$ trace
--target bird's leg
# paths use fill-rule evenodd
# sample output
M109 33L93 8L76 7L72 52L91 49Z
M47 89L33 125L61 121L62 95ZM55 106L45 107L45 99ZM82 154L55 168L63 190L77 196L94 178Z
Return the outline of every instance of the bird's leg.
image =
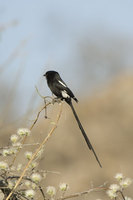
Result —
M61 99L57 97L56 98L52 92L52 103L54 106L54 103L60 103L61 101Z
M54 100L54 102L59 104L59 102L60 104L62 100L60 99L62 98L59 98L55 97Z

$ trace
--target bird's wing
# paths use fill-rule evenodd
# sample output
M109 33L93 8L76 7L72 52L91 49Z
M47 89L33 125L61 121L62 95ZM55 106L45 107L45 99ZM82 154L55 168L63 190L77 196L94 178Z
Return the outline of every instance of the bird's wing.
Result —
M71 90L67 87L66 83L61 79L57 79L55 82L55 87L59 89L61 93L62 97L66 98L69 97L73 98L74 96L74 95Z

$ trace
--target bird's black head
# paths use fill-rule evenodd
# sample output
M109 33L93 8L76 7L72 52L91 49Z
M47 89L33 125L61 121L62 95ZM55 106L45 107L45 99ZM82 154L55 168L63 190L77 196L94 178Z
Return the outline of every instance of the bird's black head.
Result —
M47 80L48 79L50 78L50 79L55 77L56 76L60 75L57 73L59 72L53 71L48 71L42 76L45 76Z

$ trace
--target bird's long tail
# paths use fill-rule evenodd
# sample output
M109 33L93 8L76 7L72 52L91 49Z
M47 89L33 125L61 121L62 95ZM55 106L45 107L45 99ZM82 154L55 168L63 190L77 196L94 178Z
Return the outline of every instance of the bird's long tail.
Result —
M102 167L102 166L97 156L95 151L90 142L90 141L85 132L80 121L74 108L71 99L69 103L67 102L70 106L74 115L79 127L81 131L88 146L90 150L92 150L93 153L100 167Z

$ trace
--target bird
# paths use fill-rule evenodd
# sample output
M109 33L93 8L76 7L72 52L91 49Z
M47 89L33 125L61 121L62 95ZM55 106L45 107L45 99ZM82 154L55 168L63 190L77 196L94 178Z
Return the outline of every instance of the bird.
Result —
M48 86L53 94L59 99L62 101L64 100L71 108L78 125L85 140L89 149L92 151L100 167L102 168L102 166L100 160L99 160L97 155L87 135L81 123L73 105L72 100L73 100L77 103L78 103L78 99L75 97L73 93L66 84L61 78L58 72L54 71L48 71L42 76L45 76L47 81Z

